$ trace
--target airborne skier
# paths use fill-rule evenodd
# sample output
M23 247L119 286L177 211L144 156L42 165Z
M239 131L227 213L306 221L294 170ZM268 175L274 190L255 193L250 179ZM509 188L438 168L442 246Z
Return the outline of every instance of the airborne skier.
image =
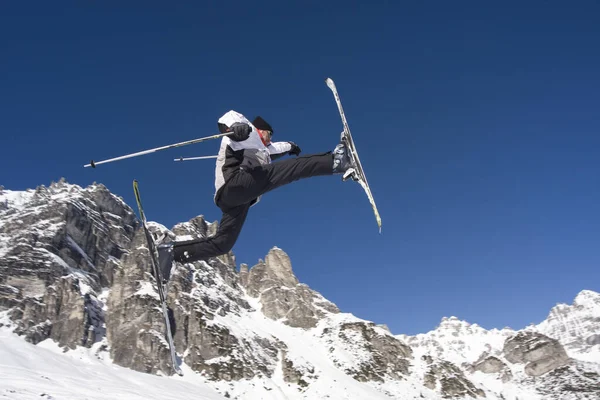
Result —
M214 203L222 210L222 217L217 232L213 237L186 241L170 242L166 234L157 247L148 226L141 199L138 182L134 178L133 187L143 229L148 243L152 272L158 283L157 287L166 329L165 334L169 345L172 367L175 373L182 375L174 345L166 299L167 286L173 261L188 262L203 260L227 253L235 244L245 221L249 208L257 203L263 194L294 181L314 176L341 174L344 181L351 178L361 185L368 198L381 233L381 219L351 134L336 87L332 79L327 78L326 83L333 93L343 125L339 143L333 151L272 163L276 159L286 154L300 156L301 150L294 142L271 142L273 131L272 126L259 116L251 122L241 114L231 110L218 120L219 134L146 150L88 164L83 166L95 168L99 165L168 149L192 144L222 137L221 147L216 158Z
M243 115L232 110L222 116L218 121L218 127L221 132L234 132L227 136L223 137L217 158L215 172L215 204L222 210L222 217L217 231L214 237L175 242L163 242L158 247L159 263L163 278L168 281L173 261L188 262L203 260L227 253L233 248L241 231L250 207L256 204L263 194L294 181L315 176L343 174L343 179L354 178L355 168L347 147L343 140L331 151L320 154L300 156L301 148L292 142L272 142L273 128L260 115L251 122ZM272 163L272 161L287 154L299 157Z

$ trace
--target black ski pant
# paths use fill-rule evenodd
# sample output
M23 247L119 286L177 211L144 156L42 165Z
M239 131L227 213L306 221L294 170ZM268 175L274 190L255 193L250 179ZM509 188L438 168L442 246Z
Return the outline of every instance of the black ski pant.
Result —
M179 242L174 243L174 260L181 262L191 262L206 259L227 253L232 249L241 231L249 209L253 201L263 194L294 181L315 176L333 175L333 155L329 152L324 154L303 156L256 167L249 169L240 169L225 183L217 199L217 204L222 211L222 217L217 232L213 237Z

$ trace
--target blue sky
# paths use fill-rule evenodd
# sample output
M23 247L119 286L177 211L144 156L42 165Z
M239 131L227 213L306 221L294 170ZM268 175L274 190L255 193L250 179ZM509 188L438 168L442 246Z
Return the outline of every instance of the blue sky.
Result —
M211 222L220 219L220 210L213 204L214 161L175 162L173 158L216 154L219 143L214 141L102 165L96 169L82 168L85 163L214 134L219 116L232 108L251 118L260 114L275 127L274 140L294 140L307 155L333 149L342 129L335 102L323 79L334 78L384 223L380 236L367 199L359 185L328 176L300 181L268 194L251 211L234 251L238 261L252 265L275 245L289 253L297 277L347 312L389 326L394 333L416 334L435 328L443 316L456 316L488 328L509 326L516 329L543 320L556 302L571 302L580 289L600 290L600 184L600 111L599 5L595 2L504 2L498 6L475 2L220 2L171 3L3 2L0 6L0 129L1 135L0 184L11 190L22 190L61 179L84 186L99 181L133 206L132 179L139 179L148 217L169 227L203 213Z

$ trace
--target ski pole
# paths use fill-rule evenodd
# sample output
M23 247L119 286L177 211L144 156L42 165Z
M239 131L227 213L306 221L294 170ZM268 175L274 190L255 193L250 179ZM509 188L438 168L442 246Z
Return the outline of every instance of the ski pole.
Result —
M185 161L194 160L209 159L216 158L219 156L215 155L211 155L213 156L207 156L193 157L185 158L181 157L176 159L173 160L175 161Z
M193 144L213 139L217 139L231 134L234 132L228 132L226 133L218 134L211 136L196 139L178 143L160 147L147 150L122 156L110 159L100 161L96 162L93 160L88 164L84 165L84 167L90 167L94 168L98 165L111 162L134 157L143 155L171 148L179 147Z

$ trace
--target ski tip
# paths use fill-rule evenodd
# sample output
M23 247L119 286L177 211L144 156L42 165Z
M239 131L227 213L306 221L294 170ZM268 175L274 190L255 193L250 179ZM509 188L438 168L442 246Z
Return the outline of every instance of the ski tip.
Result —
M334 89L335 87L334 81L330 78L328 76L325 81L327 85L329 88Z

